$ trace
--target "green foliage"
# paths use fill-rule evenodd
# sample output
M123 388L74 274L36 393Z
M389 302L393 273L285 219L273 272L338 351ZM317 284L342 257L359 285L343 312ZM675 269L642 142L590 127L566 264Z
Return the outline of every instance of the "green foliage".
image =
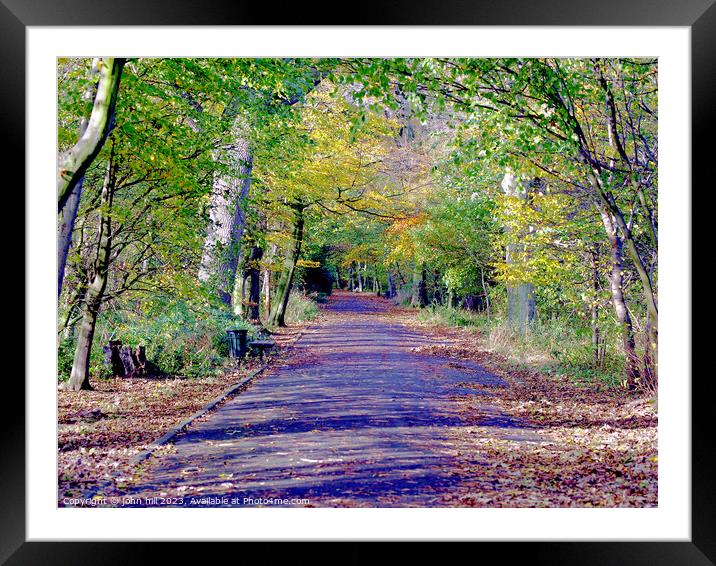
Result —
M93 269L100 212L108 213L113 223L112 259L96 340L114 338L147 345L147 355L163 372L197 376L220 370L226 353L225 328L242 323L225 314L207 285L196 278L206 232L213 178L236 175L226 148L236 140L237 116L252 154L251 192L242 206L246 224L241 251L250 241L264 248L259 268L271 271L274 287L294 242L295 210L301 209L305 224L302 253L293 281L300 291L291 294L286 319L295 322L314 319L333 282L359 273L365 289L397 292L396 302L409 303L416 273L423 274L430 307L420 314L427 321L479 329L490 339L522 353L544 354L557 364L592 379L592 370L616 375L620 366L619 329L610 300L611 249L604 217L628 219L629 224L615 229L625 243L622 288L637 328L642 327L657 287L658 90L656 61L637 59L431 59L132 59L126 63L117 104L116 126L103 151L87 171L61 303L63 311L76 312ZM58 144L62 151L76 140L79 121L91 108L90 59L58 59ZM539 319L536 330L523 339L509 335L501 325L506 309L505 286L526 282L536 285ZM594 370L588 331L592 308L608 345L604 365ZM101 210L99 197L111 151L115 152L118 182L111 211ZM443 305L490 300L491 317ZM59 374L66 375L72 358L71 340L59 345ZM518 180L517 194L506 194L500 184L508 171ZM97 343L91 352L94 375L102 375L101 349Z
M244 328L249 330L249 340L257 338L257 329L253 326L221 309L197 311L184 301L172 301L155 305L151 312L146 314L128 313L117 315L114 324L115 339L134 346L142 344L146 346L147 359L160 373L179 376L198 377L216 374L225 368L228 356L227 330Z
M489 330L490 324L484 313L472 312L461 308L457 308L439 305L430 305L419 313L419 320L437 325L460 327L472 327L478 330Z
M299 291L293 290L290 295L285 316L287 324L294 324L307 321L312 321L318 316L320 312L315 300L310 298Z
M602 363L595 363L594 350L591 343L590 329L578 321L565 317L539 320L527 335L510 331L506 325L505 319L498 302L498 315L488 320L486 312L474 312L463 309L437 305L432 305L420 311L419 320L431 324L473 329L481 346L506 355L517 362L538 364L543 372L565 378L586 386L622 387L625 360L615 339L606 343L606 350ZM617 335L613 332L608 332L612 337Z
M111 377L111 369L104 363L104 354L102 348L109 340L113 338L110 321L105 317L100 317L97 323L95 334L95 347L92 348L90 354L90 375L96 379L105 379ZM73 363L75 352L75 340L73 337L67 338L61 337L58 342L57 371L57 378L59 382L63 382L69 379Z
M72 367L75 349L75 344L73 339L61 339L58 343L57 367L58 381L65 381L69 378Z

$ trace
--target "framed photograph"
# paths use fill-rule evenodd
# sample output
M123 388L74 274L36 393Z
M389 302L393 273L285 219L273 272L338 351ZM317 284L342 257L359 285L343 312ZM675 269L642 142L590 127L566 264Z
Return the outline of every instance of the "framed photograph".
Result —
M716 76L716 10L709 0L672 4L509 1L489 7L448 4L361 6L354 21L315 23L304 6L269 14L255 6L190 3L24 2L0 0L3 124L9 144L8 170L21 171L26 224L25 385L7 381L24 398L25 418L5 419L1 558L9 564L73 562L91 547L91 563L122 563L136 553L163 552L152 541L473 541L509 544L507 551L544 564L715 564L713 473L706 406L714 390L706 372L691 372L692 186L711 186L705 177Z

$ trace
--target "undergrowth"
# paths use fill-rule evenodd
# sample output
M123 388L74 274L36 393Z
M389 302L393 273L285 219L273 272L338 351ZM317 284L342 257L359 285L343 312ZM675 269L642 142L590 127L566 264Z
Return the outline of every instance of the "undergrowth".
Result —
M509 327L502 312L488 318L485 312L478 312L438 305L432 305L420 311L418 319L429 324L464 328L475 332L476 338L485 349L508 356L513 362L537 368L544 373L569 379L578 384L620 387L623 381L624 361L617 344L607 343L603 358L600 363L596 363L590 329L562 320L537 320L526 333L516 332Z
M247 328L249 341L257 336L257 328L221 309L196 310L180 300L168 305L156 305L150 310L145 311L137 310L109 312L98 321L91 353L90 373L93 378L111 378L111 371L105 363L102 347L112 340L120 340L125 345L134 347L144 344L150 373L156 375L170 375L180 377L211 377L223 372L230 362L228 358L228 343L226 330ZM58 381L69 379L74 355L75 337L69 336L61 339L58 345Z
M285 315L285 320L287 324L296 324L302 322L314 320L318 315L320 311L316 301L319 300L324 301L325 294L314 294L312 298L297 290L293 290L290 295Z

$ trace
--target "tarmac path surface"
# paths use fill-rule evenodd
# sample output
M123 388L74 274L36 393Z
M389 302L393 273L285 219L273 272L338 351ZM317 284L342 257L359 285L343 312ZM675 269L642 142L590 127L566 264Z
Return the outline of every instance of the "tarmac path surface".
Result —
M433 340L399 323L391 313L391 303L378 298L338 291L332 297L319 322L308 328L284 363L275 365L244 390L192 425L176 439L170 453L153 456L129 495L137 498L178 497L176 505L230 506L265 505L335 507L431 507L449 505L444 498L469 479L454 464L455 455L448 442L450 428L470 425L453 401L455 396L486 393L469 385L504 387L508 384L475 363L452 360L414 350ZM488 410L479 425L494 428L495 433L529 440L532 433L509 416ZM155 501L143 499L142 507ZM480 469L477 454L473 463Z

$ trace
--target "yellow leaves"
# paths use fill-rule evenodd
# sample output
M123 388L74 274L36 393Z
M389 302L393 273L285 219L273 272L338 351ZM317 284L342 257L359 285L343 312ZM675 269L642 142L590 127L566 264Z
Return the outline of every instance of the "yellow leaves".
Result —
M501 196L497 198L497 217L504 230L497 242L506 248L506 257L495 265L498 279L509 285L514 285L527 282L538 284L548 284L558 281L566 280L574 267L575 255L569 251L571 244L569 240L570 216L577 207L572 197L568 195L548 192L533 192L528 195L527 201L516 196Z
M412 217L395 220L385 231L389 234L393 234L398 235L416 226L422 225L427 221L427 217L426 213L422 211Z
M302 259L297 260L297 266L309 268L317 268L321 266L321 262Z
M413 216L396 220L391 225L386 228L385 232L388 237L387 245L389 249L387 260L388 263L405 260L410 260L415 257L418 244L416 230L426 225L428 221L428 217L426 213L421 211Z
M361 243L351 248L345 255L343 259L343 265L347 266L354 262L367 262L374 263L379 255L379 250L374 245L367 243Z
M296 143L290 144L291 150L285 156L271 156L276 161L265 168L256 169L255 174L279 197L284 194L290 199L300 198L307 202L318 201L328 204L330 208L340 210L341 201L348 201L354 209L385 209L391 204L379 193L380 179L380 164L384 155L390 150L390 128L385 118L372 113L365 113L340 96L333 96L331 83L325 83L311 93L300 108L301 118L292 135L296 136Z
M373 190L369 190L363 195L366 199L374 201L376 203L383 203L387 205L392 205L391 201L385 196Z

